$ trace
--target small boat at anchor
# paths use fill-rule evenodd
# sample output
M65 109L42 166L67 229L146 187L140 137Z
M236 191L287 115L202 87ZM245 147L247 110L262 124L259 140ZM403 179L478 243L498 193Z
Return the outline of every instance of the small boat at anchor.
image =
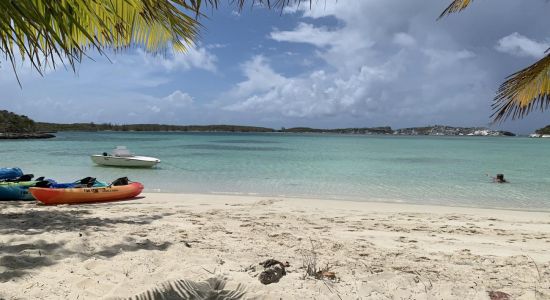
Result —
M153 157L141 156L137 156L133 154L124 146L117 146L110 155L106 152L101 155L92 155L91 158L93 162L99 165L118 167L135 167L148 168L153 167L159 163L161 163L159 159Z

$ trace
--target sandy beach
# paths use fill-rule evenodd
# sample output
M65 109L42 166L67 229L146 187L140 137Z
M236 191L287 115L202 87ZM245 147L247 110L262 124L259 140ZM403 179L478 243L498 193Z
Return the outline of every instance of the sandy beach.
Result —
M49 207L37 205L33 202L0 202L0 299L122 299L140 295L148 296L143 299L161 299L161 285L166 284L176 287L183 281L204 282L212 277L225 282L225 290L242 291L245 299L487 299L507 294L513 299L550 299L550 213L399 204L242 196L175 194L145 194L142 199L116 203ZM287 274L276 283L262 285L257 276L263 269L258 263L271 258L290 263ZM317 267L334 273L336 278L317 279L306 275L305 263L316 258Z

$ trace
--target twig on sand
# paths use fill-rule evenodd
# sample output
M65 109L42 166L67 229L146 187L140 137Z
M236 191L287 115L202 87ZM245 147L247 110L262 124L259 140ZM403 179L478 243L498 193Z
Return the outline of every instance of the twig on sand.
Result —
M541 281L541 277L540 270L537 264L531 256L527 255L526 255L527 257L531 259L531 260L535 266L538 273L538 278L539 278L538 282L540 283Z
M329 284L327 284L326 280L322 279L321 280L325 285L330 292L334 294L336 294L337 297L342 300L342 299L338 292L335 293L330 287Z
M422 279L422 277L420 273L416 270L414 272L418 277L420 282L424 285L426 294L428 293L428 288L427 286ZM433 287L433 285L430 279L428 278L427 278L430 284L430 289L429 287L430 291Z
M325 267L323 268L318 267L318 259L313 240L310 238L311 249L308 250L304 250L303 257L303 266L306 270L306 273L303 278L312 277L323 282L323 283L331 293L335 294L339 299L342 299L337 290L330 287L334 282L337 278L334 272L330 271L331 266L327 263Z
M214 274L215 274L216 269L214 269L214 272L210 271L207 269L201 266L202 269L209 273L213 275Z

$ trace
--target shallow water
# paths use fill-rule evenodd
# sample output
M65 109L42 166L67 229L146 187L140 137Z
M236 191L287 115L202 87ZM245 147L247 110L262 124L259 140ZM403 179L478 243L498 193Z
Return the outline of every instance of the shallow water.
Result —
M411 203L550 210L550 161L546 158L550 151L550 139L482 137L432 137L376 136L298 134L190 133L117 133L113 132L87 133L65 132L50 140L0 141L0 167L19 166L26 172L65 181L91 176L108 181L123 176L144 183L147 191L202 193L236 193L381 201L397 201ZM117 145L125 145L134 153L161 158L162 163L155 169L125 169L95 166L88 155L109 152ZM492 184L486 174L504 173L510 184Z

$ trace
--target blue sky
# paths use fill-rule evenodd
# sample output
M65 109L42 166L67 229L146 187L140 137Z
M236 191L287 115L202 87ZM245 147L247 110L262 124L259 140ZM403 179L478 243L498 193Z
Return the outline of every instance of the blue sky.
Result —
M439 124L459 126L486 126L489 122L491 100L500 82L509 74L536 61L550 47L548 5L545 0L531 0L528 7L518 0L496 0L476 1L466 12L435 21L448 1L436 0L414 1L394 0L334 1L317 1L312 10L307 6L287 8L283 13L257 7L239 12L225 5L202 20L205 27L195 48L186 54L172 53L154 56L137 49L109 55L109 59L92 54L94 61L87 59L79 66L76 74L61 67L47 72L43 78L23 63L17 68L23 85L20 89L8 63L0 62L0 108L27 115L38 121L65 122L156 123L179 124L241 124L274 127L308 126L325 128L350 127L391 126L395 128ZM550 124L550 113L533 113L523 120L506 122L496 127L523 133Z

